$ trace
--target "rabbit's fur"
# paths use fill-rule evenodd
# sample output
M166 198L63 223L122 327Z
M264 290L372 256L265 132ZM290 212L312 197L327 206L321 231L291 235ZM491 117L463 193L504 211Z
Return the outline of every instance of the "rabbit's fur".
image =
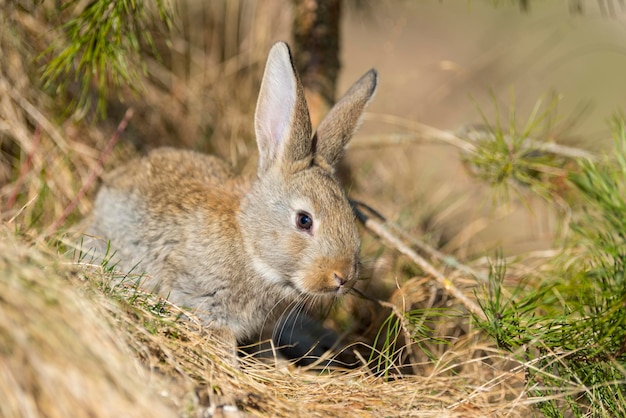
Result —
M118 269L146 274L142 279L142 286L166 296L173 302L191 308L206 326L231 339L242 342L258 333L268 319L289 306L344 293L352 287L358 273L360 243L355 220L345 193L334 176L334 169L345 145L357 128L361 114L373 95L376 87L376 72L370 69L333 108L313 136L308 111L300 81L295 71L287 45L280 42L273 46L269 54L255 114L255 128L259 152L258 175L251 180L237 176L225 162L213 156L167 148L155 150L145 157L131 162L106 175L94 205L89 234L110 243Z

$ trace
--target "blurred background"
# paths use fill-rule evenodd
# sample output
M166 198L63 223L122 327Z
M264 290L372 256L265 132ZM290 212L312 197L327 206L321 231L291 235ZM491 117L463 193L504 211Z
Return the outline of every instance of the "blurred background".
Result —
M557 95L560 99L550 128L536 133L541 139L597 151L612 143L607 118L624 106L626 59L624 44L626 16L623 2L581 1L582 14L567 1L529 2L528 9L520 8L519 2L463 1L426 2L393 1L378 3L365 11L347 11L343 21L341 91L365 68L372 65L380 71L380 88L360 135L387 135L411 130L411 122L419 122L440 129L456 132L464 126L484 123L481 111L492 124L497 109L506 126L509 111L514 110L519 124L524 124L538 100L547 104ZM500 214L493 212L491 191L470 176L460 161L458 150L439 141L423 141L413 145L361 151L358 137L346 157L363 173L356 176L361 187L389 215L395 214L405 227L415 227L423 220L447 251L461 251L464 256L477 255L501 245L509 255L551 247L556 223L548 205L528 195L511 202L512 207Z

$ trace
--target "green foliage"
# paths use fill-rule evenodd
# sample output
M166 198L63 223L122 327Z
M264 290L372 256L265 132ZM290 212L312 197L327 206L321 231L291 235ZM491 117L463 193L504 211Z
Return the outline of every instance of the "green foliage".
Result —
M106 108L106 98L109 88L127 86L135 89L139 88L138 68L143 69L142 65L138 65L142 43L155 50L151 32L146 28L150 18L143 0L96 0L90 3L82 11L60 26L67 38L50 46L43 55L52 57L44 67L42 76L46 89L54 88L58 94L65 92L71 82L80 84L80 91L78 97L71 105L71 110L84 110L92 105L92 89L95 89L99 114L104 115ZM169 27L171 23L170 15L162 0L155 0L161 21ZM83 5L79 0L71 0L63 6L64 11Z
M415 309L402 313L394 309L380 326L372 346L378 348L371 351L368 362L375 373L387 377L397 365L403 364L401 357L410 353L412 349L409 345L414 345L431 359L437 358L430 351L425 341L434 344L447 344L445 340L433 336L434 331L426 325L426 320L448 316L443 310L435 308ZM404 336L404 345L402 340Z
M541 330L543 317L535 314L539 303L551 303L550 286L543 285L531 292L524 292L525 286L521 283L509 295L503 285L506 272L506 265L499 256L495 263L491 265L489 279L483 288L483 294L478 298L481 308L487 317L489 321L479 322L479 326L495 339L499 347L510 351L514 351L538 338L537 330ZM527 333L523 334L519 332L523 328Z
M576 416L626 416L626 215L626 157L626 123L623 117L617 117L612 121L616 139L614 155L598 163L586 160L580 162L580 171L571 175L571 181L580 194L582 204L572 225L574 235L561 260L553 265L551 274L544 283L536 287L519 284L507 298L503 296L507 291L503 285L506 269L500 260L492 268L489 282L480 298L481 306L488 319L477 323L494 338L501 348L519 353L522 360L526 362L529 394L537 397L539 410L549 417Z
M518 195L525 190L529 190L549 200L554 194L553 179L565 176L564 166L567 159L557 153L548 150L541 141L534 139L533 136L540 138L550 131L556 116L556 111L559 99L554 97L544 108L543 100L538 100L526 122L520 127L513 97L507 120L503 121L494 97L495 120L492 124L480 107L476 106L483 120L483 126L473 127L465 136L474 144L474 151L464 155L463 159L471 174L493 187L499 197L508 200L512 191Z
M387 376L394 363L400 353L397 348L398 343L401 333L401 318L399 318L392 312L383 323L379 329L372 346L377 347L380 342L381 347L378 354L373 348L367 363L372 364L375 372Z

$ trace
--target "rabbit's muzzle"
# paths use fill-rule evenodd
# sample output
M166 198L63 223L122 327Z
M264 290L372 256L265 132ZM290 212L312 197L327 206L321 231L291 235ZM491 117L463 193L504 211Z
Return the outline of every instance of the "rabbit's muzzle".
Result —
M358 265L354 260L343 260L332 262L328 260L318 260L317 264L318 268L310 270L305 276L300 278L298 287L306 293L329 296L334 295L342 295L348 293L351 289L356 281Z

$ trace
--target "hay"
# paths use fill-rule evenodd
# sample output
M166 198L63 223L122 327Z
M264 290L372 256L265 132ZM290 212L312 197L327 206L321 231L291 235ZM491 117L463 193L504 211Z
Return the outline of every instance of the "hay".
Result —
M88 295L75 287L78 271L20 242L3 228L0 243L0 342L0 391L4 395L0 406L0 415L4 417L32 417L37 416L58 417L81 416L108 417L132 416L143 417L161 417L172 416L170 407L158 393L160 379L139 364L119 332L103 319L103 310L98 304L96 295Z
M0 366L0 391L5 395L0 407L0 415L7 417L45 416L55 417L78 416L203 416L216 412L240 411L252 416L278 417L309 416L314 417L337 416L371 417L386 416L520 416L528 410L523 401L523 367L511 368L509 361L487 346L468 346L469 340L455 345L427 375L390 378L373 376L365 366L351 371L329 370L319 373L277 362L264 362L250 357L242 358L239 367L233 367L225 350L214 343L190 317L181 315L182 310L156 297L126 286L110 287L111 273L104 274L98 266L68 263L22 242L4 228L0 245L0 268L3 279L0 283L0 350L3 360Z

